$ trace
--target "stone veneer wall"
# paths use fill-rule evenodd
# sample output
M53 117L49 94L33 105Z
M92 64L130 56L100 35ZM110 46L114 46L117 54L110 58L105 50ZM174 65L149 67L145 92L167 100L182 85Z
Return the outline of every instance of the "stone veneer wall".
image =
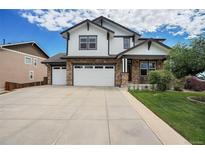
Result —
M124 72L122 73L121 74L121 87L126 87L128 84L128 79L129 75L128 77L129 74Z
M48 84L51 85L51 84L52 80L51 82L52 78L51 80L52 74L52 69L51 65L47 65L47 72L48 80Z
M121 59L68 59L67 62L67 85L72 86L73 84L73 65L78 64L89 64L93 65L98 64L110 64L115 65L115 86L120 86L121 84Z
M139 65L140 61L141 60L135 59L133 59L132 62L132 83L135 84L140 84L141 83L140 80L140 63ZM164 60L155 60L153 61L157 61L156 68L159 69L163 69L164 68L163 61Z
M133 59L132 62L132 83L134 84L138 84L140 80L140 76L139 65L139 60L135 59Z
M163 60L157 60L157 69L164 69Z
M73 70L72 65L75 64L114 64L115 66L115 86L125 86L128 79L127 80L128 74L126 73L122 73L121 70L121 59L68 59L66 64L67 72L67 85L71 86L72 84L73 86ZM135 59L133 59L132 62L132 83L135 84L139 84L140 82L140 75L139 64L139 60ZM48 84L51 84L52 82L52 72L51 67L52 66L48 65L47 73L48 77ZM163 60L157 60L157 69L163 69Z

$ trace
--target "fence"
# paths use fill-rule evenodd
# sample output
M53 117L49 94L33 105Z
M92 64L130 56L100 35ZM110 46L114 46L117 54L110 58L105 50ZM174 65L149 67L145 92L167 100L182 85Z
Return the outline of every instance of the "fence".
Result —
M22 88L35 86L46 85L48 84L48 78L46 77L45 76L43 81L32 82L28 83L21 83L7 82L9 81L5 82L5 90L8 91L13 91L11 90Z

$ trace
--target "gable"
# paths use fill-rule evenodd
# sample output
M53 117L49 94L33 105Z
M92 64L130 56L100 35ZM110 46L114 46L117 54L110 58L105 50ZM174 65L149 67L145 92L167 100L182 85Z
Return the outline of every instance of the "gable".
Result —
M4 46L4 48L5 48L17 51L28 54L40 57L47 58L49 57L43 52L42 51L42 50L38 48L38 46L34 44L28 43L29 44L24 44L12 45Z
M88 24L82 24L82 25L77 27L76 29L69 32L70 38L69 36L68 45L68 55L77 56L107 56L108 52L108 44L107 35L107 31L104 31L106 30L100 28L100 29L96 26L92 24L91 23L88 30L87 25ZM84 50L80 49L79 42L80 35L81 36L96 36L97 40L96 45L97 43L97 48L92 50Z
M121 27L120 27L117 25L105 20L103 20L102 26L107 28L110 29L115 32L115 35L125 35L126 37L126 35L130 36L131 35L135 35L133 33ZM101 21L98 21L98 24L101 24L99 22Z
M169 49L155 42L152 42L151 47L150 45L150 49L148 49L148 42L144 42L146 43L143 43L140 45L134 48L129 50L128 52L124 53L124 55L168 55L169 51Z
M111 33L112 34L115 32L107 28L103 27L102 27L94 22L91 21L87 19L88 20L85 20L67 29L60 33L64 38L68 38L68 33L72 32L80 28L81 27L85 26L86 24L86 29L90 30L89 29L90 25L91 25L95 27L99 30L100 30Z
M115 35L137 35L135 36L140 37L141 35L134 31L114 21L110 19L103 16L101 16L97 18L92 21L103 27L109 28L110 29L114 31L115 33Z
M106 33L107 35L107 30L105 29L103 29L91 23L90 22L88 26L87 23L84 23L82 24L77 27L76 27L68 32L71 34L73 33L77 33L81 31L93 32Z

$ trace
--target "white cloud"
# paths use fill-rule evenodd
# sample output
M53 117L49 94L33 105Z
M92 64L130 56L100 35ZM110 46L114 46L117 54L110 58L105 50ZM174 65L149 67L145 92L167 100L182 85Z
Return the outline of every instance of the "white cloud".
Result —
M88 18L89 19L93 19L97 17L102 15L111 19L136 31L140 33L147 32L155 32L160 29L163 25L169 32L175 36L178 35L188 34L189 38L192 38L204 32L205 24L205 10L24 10L19 13L31 23L36 24L41 27L43 27L50 31L60 31L73 25ZM175 30L174 32L171 30Z

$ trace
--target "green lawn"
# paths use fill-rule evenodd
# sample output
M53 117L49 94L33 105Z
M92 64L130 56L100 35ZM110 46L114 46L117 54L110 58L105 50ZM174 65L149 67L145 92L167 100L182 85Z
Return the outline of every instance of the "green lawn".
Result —
M205 104L194 103L190 102L187 98L187 96L205 96L205 93L194 93L188 92L190 93L180 92L172 92L170 91L164 92L142 91L130 91L131 94L139 100L146 106L162 119L178 132L183 136L190 142L193 144L205 144Z

